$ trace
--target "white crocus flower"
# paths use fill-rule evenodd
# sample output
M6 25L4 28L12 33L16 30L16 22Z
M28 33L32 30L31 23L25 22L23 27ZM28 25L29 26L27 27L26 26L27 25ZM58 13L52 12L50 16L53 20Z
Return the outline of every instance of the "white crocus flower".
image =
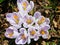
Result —
M22 17L20 13L18 12L14 12L12 13L7 13L6 18L9 23L18 29L19 28L21 27L22 21Z
M22 13L27 12L29 12L33 9L34 5L33 1L30 1L30 3L26 0L17 0L17 4L19 11L24 12Z
M48 29L49 31L50 27L46 25L44 27L44 24L42 28L41 26L38 30L38 34L40 37L41 35L43 39L47 39L49 34Z
M41 25L45 25L45 24L49 25L50 21L49 18L45 18L44 16L40 16L37 20L36 18L35 25L35 27L38 29Z
M29 44L30 42L30 38L28 36L27 32L25 28L21 28L20 31L20 33L18 37L16 38L15 43L18 44L22 44L23 45L27 43Z
M35 21L35 18L31 16L27 15L24 17L23 24L23 26L26 28L30 27L31 26L32 26Z
M28 34L30 38L34 39L34 41L36 41L40 38L39 37L35 28L33 27L29 27L28 30Z
M8 38L12 38L10 39L15 38L19 35L19 34L17 29L15 27L11 26L10 27L6 29L5 36Z

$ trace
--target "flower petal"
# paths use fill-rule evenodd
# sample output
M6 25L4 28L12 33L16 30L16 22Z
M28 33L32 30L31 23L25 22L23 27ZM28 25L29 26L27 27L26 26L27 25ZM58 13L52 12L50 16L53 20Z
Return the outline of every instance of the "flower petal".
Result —
M27 40L24 40L19 37L17 37L15 41L16 44L26 44Z
M31 40L29 36L28 37L27 43L30 44Z
M30 2L31 9L35 8L34 7L34 3L35 2L31 1Z
M41 13L37 11L37 12L34 13L34 16L36 19L40 17L41 15Z
M47 17L45 21L48 25L50 22L49 17L48 19Z
M34 41L37 41L39 38L39 36L37 35L34 37Z

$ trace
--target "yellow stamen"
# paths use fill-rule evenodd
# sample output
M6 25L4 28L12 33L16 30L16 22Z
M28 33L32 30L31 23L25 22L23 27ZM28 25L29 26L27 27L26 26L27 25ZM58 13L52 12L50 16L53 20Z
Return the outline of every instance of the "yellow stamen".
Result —
M9 36L7 37L12 37L13 35L13 33L11 33L7 35Z
M39 20L38 21L37 23L39 24L39 25L45 21L45 17L43 17Z
M43 29L42 31L41 29L40 34L44 35L46 33Z
M14 15L14 19L18 19L18 16L16 15Z
M34 35L36 33L33 29L30 33L32 35Z
M25 35L23 34L22 33L21 39L26 39Z
M16 23L18 24L19 20L17 15L15 15L13 16Z
M27 4L26 2L22 2L24 3L22 4L24 8L24 10L26 10Z
M27 22L29 24L33 23L32 22L32 20L31 19L27 19L26 23Z

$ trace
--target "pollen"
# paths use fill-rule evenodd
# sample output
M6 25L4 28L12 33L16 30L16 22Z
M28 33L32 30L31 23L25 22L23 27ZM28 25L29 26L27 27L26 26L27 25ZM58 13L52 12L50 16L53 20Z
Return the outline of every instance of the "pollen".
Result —
M13 19L18 19L18 16L16 15L12 16L15 18Z
M8 36L8 37L12 37L13 35L13 33L9 33Z
M45 21L45 17L41 17L43 18L39 19L37 23L39 24L39 25Z
M21 39L26 39L26 38L25 34L22 34Z
M26 2L22 2L24 3L22 4L25 9L27 5L27 3Z
M27 19L26 23L31 24L32 22L32 20L31 19Z
M32 35L34 35L36 33L33 29L30 33Z
M14 17L14 21L18 24L19 20L17 15L12 16Z
M41 29L40 34L44 35L46 33L43 29L42 31Z

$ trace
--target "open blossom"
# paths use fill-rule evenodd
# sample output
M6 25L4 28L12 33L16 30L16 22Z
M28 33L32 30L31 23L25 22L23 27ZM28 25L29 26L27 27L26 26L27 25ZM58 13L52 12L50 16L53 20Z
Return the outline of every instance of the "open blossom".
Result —
M41 36L43 37L41 38L47 39L49 34L48 30L50 29L49 25L45 25L45 26L39 28L38 31L38 35Z
M16 39L15 42L17 44L24 44L28 43L29 45L30 41L30 37L29 39L27 32L25 28L21 28L20 30L20 34L19 35Z
M23 26L26 28L30 27L31 26L32 26L35 21L35 18L31 16L27 15L24 17L23 24Z
M36 11L34 14L35 20L35 28L37 29L42 25L48 24L48 26L50 22L49 18L44 18L46 17L42 16L40 12Z
M11 26L10 27L6 29L5 36L8 38L15 38L19 35L18 31L15 27Z
M35 28L33 27L29 27L28 30L28 36L32 39L34 39L34 41L37 41L39 38L38 34Z
M11 13L7 13L6 17L8 22L12 25L16 27L16 28L20 28L22 23L22 16L19 14L21 13L15 12Z
M50 22L49 18L44 18L46 17L42 16L40 12L36 11L34 14L35 19L37 20L39 24L44 23L42 22L46 22L46 24L49 24ZM39 21L39 19L40 19L40 20Z
M17 4L19 11L24 12L28 12L32 10L33 9L34 5L33 1L30 1L30 3L26 0L17 0Z

